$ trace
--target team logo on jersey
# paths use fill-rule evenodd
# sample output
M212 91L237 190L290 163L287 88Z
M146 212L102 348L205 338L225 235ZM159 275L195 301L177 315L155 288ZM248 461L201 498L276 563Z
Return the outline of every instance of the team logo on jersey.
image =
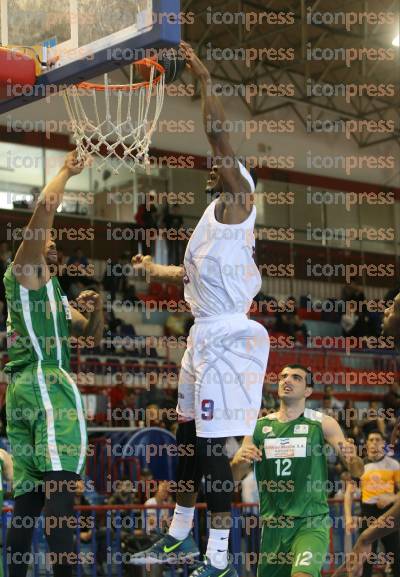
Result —
M264 434L271 433L272 431L272 427L268 426L264 426L262 429L262 433Z
M294 434L308 434L309 430L309 425L305 424L299 424L294 426Z

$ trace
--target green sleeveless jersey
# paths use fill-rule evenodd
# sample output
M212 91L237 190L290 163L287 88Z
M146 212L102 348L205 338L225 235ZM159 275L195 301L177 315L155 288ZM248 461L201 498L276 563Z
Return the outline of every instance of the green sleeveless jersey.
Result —
M292 421L283 423L278 421L275 413L258 420L253 435L253 443L262 450L263 455L261 461L255 463L255 474L257 481L260 499L260 514L264 520L271 517L278 518L283 516L301 518L328 514L329 510L327 499L327 465L324 436L322 429L322 420L323 414L306 408L304 412L299 418Z
M4 282L8 309L7 326L7 344L9 359L5 369L8 373L22 370L26 366L40 362L44 364L57 365L69 372L70 366L70 346L69 341L71 316L67 297L63 294L58 279L54 276L40 290L28 290L19 284L12 270L12 264L10 264L4 276Z

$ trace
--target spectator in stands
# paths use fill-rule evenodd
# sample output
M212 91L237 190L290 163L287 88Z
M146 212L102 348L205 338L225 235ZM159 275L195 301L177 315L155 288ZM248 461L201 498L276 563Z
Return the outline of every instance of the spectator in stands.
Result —
M256 310L263 314L268 315L269 311L277 311L279 307L277 299L273 297L265 295L261 290L253 299L257 306Z
M130 479L126 476L119 480L116 484L114 492L109 499L107 504L112 505L132 505L132 506L140 504L140 498L138 494L135 489L134 485ZM134 515L134 512L130 510L121 510L121 521L125 518L131 518L132 514ZM126 524L129 528L129 522L121 522L123 528ZM132 525L136 525L133 522Z
M330 498L334 497L335 490L340 484L340 478L344 471L343 465L342 464L334 453L329 452L327 456L328 470L328 493Z
M362 304L352 301L346 302L346 312L341 316L342 335L346 337L376 336L376 328L366 308L366 304Z
M346 435L349 435L354 425L358 422L357 415L357 411L355 407L353 399L346 399L342 408L338 412L338 421L344 431Z
M176 400L172 400L172 397L168 397L164 405L161 418L163 422L163 427L175 435L176 433L176 429L178 422L178 415L176 411L176 406L168 406L170 400L172 404L176 404Z
M155 205L155 191L152 190L147 193L145 202L139 205L137 212L135 216L135 221L139 228L143 230L144 238L143 242L141 244L141 253L144 255L149 255L154 256L155 252L155 240L147 241L147 231L158 228L158 222L157 209Z
M370 405L363 420L362 420L360 424L364 436L367 440L369 435L372 431L378 430L383 437L385 436L385 430L386 426L385 419L381 416L379 416L379 409L378 402L374 400L370 402Z
M172 504L172 500L169 491L169 481L159 481L158 488L156 494L145 502L145 506L151 506L154 508L145 509L144 512L143 526L146 533L150 533L155 532L159 533L165 531L169 525L169 522L174 508L156 508L163 506Z
M334 410L337 411L341 410L343 407L343 402L342 402L333 396L333 389L332 385L325 385L324 390L324 394L331 399L331 405Z
M262 403L262 410L266 410L262 414L267 414L274 411L274 410L278 407L279 403L278 399L271 392L269 383L265 383L263 390Z
M183 224L183 219L179 212L179 206L175 204L170 204L166 202L162 206L161 221L162 226L168 229L174 231L174 238L167 240L168 258L168 263L172 265L180 265L183 261L183 251L182 242L177 234L175 239L175 231L179 231Z
M123 352L132 354L136 354L137 342L137 335L133 325L126 323L122 320L121 320L117 328L117 334L120 338L122 342L122 348Z
M170 313L168 316L164 327L166 336L172 336L178 338L183 336L187 336L186 329L186 323L188 316L183 313L178 314L174 313L174 314Z
M384 297L385 302L386 300L387 306L391 306L395 298L400 292L400 285L397 285L391 289L388 290Z
M325 414L330 416L335 417L335 411L333 407L332 400L330 396L325 394L323 397L321 412Z
M361 285L357 281L353 280L351 282L346 284L342 287L341 296L341 300L345 302L354 301L358 303L365 300L365 295Z
M93 533L95 526L95 520L91 510L82 510L79 514L79 546L76 532L74 532L74 540L77 553L84 548L89 548L92 541ZM89 502L84 495L85 485L83 479L76 480L76 486L74 504L77 509L83 506L90 506ZM89 563L89 559L81 564L83 565L83 575L91 575L93 568L92 563Z
M80 512L80 541L84 543L90 542L92 538L92 533L94 526L94 520L93 516L90 511L86 510ZM85 489L85 485L83 480L79 479L76 483L75 500L74 506L78 508L82 506L90 506L89 502L84 495Z
M89 262L88 258L84 255L83 250L79 247L77 247L74 251L72 256L69 257L67 261L67 265L74 265L78 268L87 268L89 264Z
M116 318L114 311L111 309L105 311L104 316L104 325L103 344L104 352L109 353L115 352L115 348L117 336L118 327L120 323L120 319Z
M124 302L132 303L137 301L137 297L134 283L135 279L130 261L129 253L123 253L118 261L107 261L107 265L103 277L102 282L104 290L109 294L109 299L113 304L117 298L118 292L123 303Z
M357 303L353 302L346 302L346 312L342 315L341 319L342 335L345 336L358 336L358 331L356 328L359 318L357 312Z
M365 443L365 438L363 434L363 432L358 421L359 420L355 421L349 433L349 438L352 438L357 446L361 448L364 447Z
M136 293L135 282L135 277L133 269L130 260L130 256L129 252L123 252L120 258L121 274L118 279L117 292L121 293L121 298L123 302L133 303L138 301Z
M165 423L160 417L161 411L159 406L155 403L150 403L146 408L146 418L145 427L158 427L165 428Z
M150 498L152 491L153 478L153 474L151 470L147 468L141 469L140 480L140 484L141 502L144 504L146 500Z
M119 274L123 274L123 270L119 271L119 263L110 259L109 259L106 266L102 280L103 289L108 293L111 304L113 304L116 299L118 289L120 280Z
M76 298L82 290L93 288L90 285L94 284L93 272L90 268L89 261L80 248L76 248L73 255L68 258L67 263L67 273L70 278L67 296L72 299Z
M119 534L122 550L131 549L132 540L137 540L141 532L138 527L137 514L133 507L140 504L140 499L131 480L126 477L114 482L114 492L109 498L106 504L116 507L112 514L111 523L108 522L109 527L104 526L98 529L96 533L97 557L97 562L98 572L107 576L107 540L108 532L111 531L110 541L115 538L117 526L120 529ZM132 506L132 509L119 509L120 505L125 506Z
M65 258L64 251L61 245L57 245L57 263L59 272L61 270L62 270L65 264Z
M69 285L68 289L67 294L69 300L75 300L82 291L85 290L86 286L85 285L80 277L74 276L76 277L70 277Z
M188 336L191 328L194 323L194 317L189 313L186 319L184 327L185 335L186 336Z
M385 309L383 317L382 330L382 334L387 337L388 336L394 337L394 342L396 347L400 349L400 292L395 297L392 303Z
M296 301L294 297L289 297L286 302L286 312L276 312L276 320L274 328L277 332L281 332L287 334L297 340L302 339L302 344L306 344L308 333L305 323L301 321L298 315Z
M8 243L4 241L0 243L0 261L1 263L6 269L11 262L12 258L12 252Z
M367 453L367 461L364 472L360 480L361 500L361 521L360 526L362 531L368 528L372 522L386 512L397 499L400 486L400 464L394 459L385 454L385 439L379 430L369 432L366 445ZM395 531L382 538L386 554L392 553L394 560L392 568L394 577L400 577L400 545L399 532ZM357 526L352 514L352 503L357 485L353 482L347 484L345 499L345 519L347 531L352 532ZM373 564L368 562L364 564L362 577L371 577ZM377 541L372 544L373 553L377 552Z
M398 381L394 381L389 385L389 389L387 393L383 396L383 407L386 413L386 414L390 415L391 412L394 412L395 416L399 416L400 412L400 393Z
M123 400L123 411L127 418L128 419L120 420L120 426L125 426L134 427L136 426L135 417L136 397L136 393L128 388L127 387Z
M4 275L4 273L8 266L11 262L12 258L12 254L8 243L6 242L1 242L0 245L0 273L2 278Z

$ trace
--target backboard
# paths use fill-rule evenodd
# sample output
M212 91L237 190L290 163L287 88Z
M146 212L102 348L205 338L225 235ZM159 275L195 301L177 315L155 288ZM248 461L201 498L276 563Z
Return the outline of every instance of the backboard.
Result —
M56 63L49 67L45 68L39 77L32 93L0 101L0 114L56 92L57 87L87 80L144 57L150 49L177 46L180 41L180 25L179 20L180 0L50 0L0 0L0 20L1 42L2 46L27 46L42 45L44 52L43 58L45 62Z

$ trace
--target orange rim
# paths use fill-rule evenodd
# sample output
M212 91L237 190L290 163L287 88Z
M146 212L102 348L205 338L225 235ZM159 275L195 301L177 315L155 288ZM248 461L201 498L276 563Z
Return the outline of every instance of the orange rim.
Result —
M147 58L135 61L134 66L139 64L147 66L149 68L153 67L157 69L160 74L154 77L152 83L149 81L145 81L137 83L121 85L108 85L100 84L89 82L82 82L76 85L78 88L86 90L104 91L108 90L115 91L131 91L150 86L150 84L155 85L160 82L162 77L165 72L165 68L155 60Z

